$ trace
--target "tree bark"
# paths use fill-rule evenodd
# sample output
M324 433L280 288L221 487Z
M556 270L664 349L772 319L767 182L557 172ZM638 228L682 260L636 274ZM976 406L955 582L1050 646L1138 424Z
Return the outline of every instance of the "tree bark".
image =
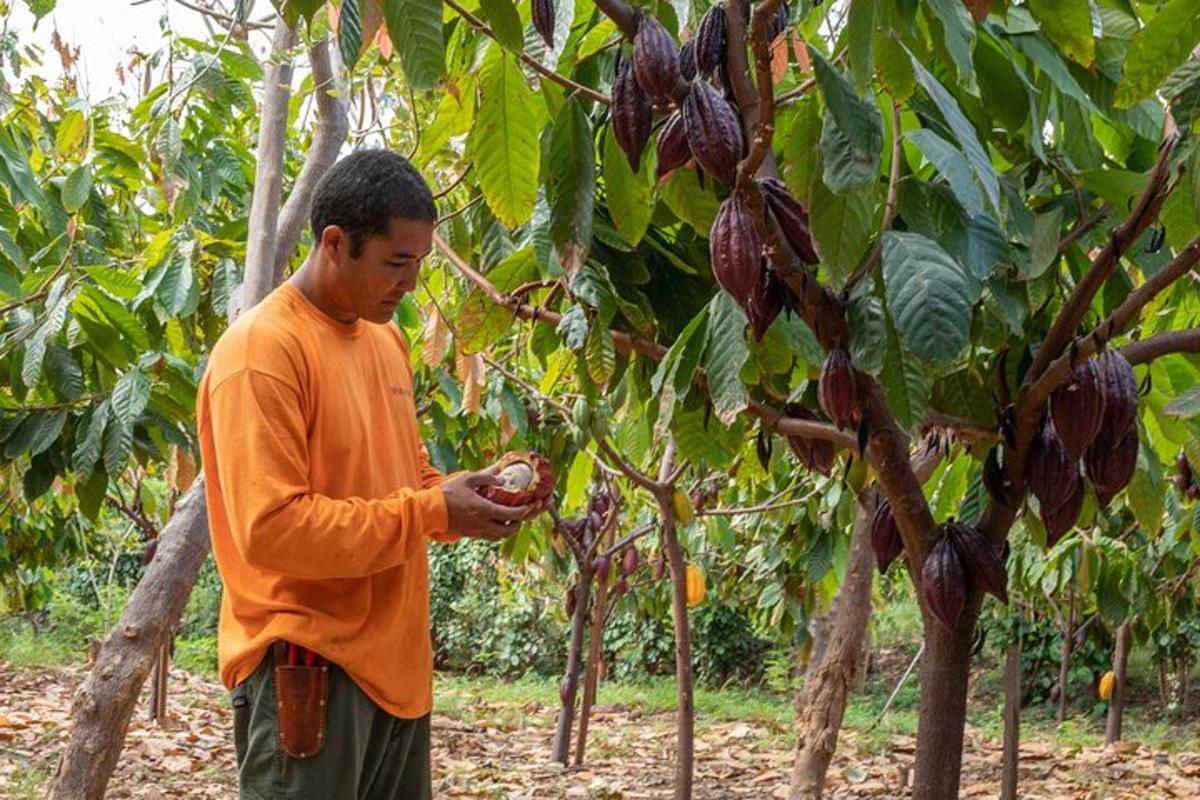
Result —
M566 766L569 762L571 733L574 721L574 708L582 662L584 635L590 599L592 576L581 566L576 587L576 602L574 614L572 618L572 632L566 672L560 687L560 695L561 705L552 747L552 759Z
M1057 722L1061 724L1066 718L1068 707L1068 686L1070 661L1073 651L1075 620L1075 608L1073 592L1068 591L1068 608L1060 616L1060 627L1062 634L1062 643L1060 651L1059 677L1058 682L1059 694L1056 715Z
M156 556L131 596L118 624L109 632L98 653L95 665L74 698L72 711L73 725L49 795L50 800L101 800L121 752L125 733L140 693L158 652L182 611L208 550L208 527L203 476L198 477L181 501L177 512L162 532Z
M1005 678L1004 742L1002 774L1001 800L1017 800L1019 769L1020 721L1022 702L1021 673L1022 643L1019 633L1007 650Z
M1132 641L1132 629L1128 620L1118 626L1113 666L1114 676L1114 687L1108 711L1105 741L1106 746L1113 744L1121 739L1122 724L1125 699L1126 668Z
M817 800L822 797L828 767L835 752L850 689L862 664L860 660L864 634L870 614L870 598L875 560L870 538L870 526L878 501L878 491L866 488L859 496L859 505L851 540L846 576L834 604L837 610L828 640L816 669L812 670L804 688L804 705L799 722L800 736L788 800Z
M1169 683L1167 673L1167 665L1165 656L1159 656L1155 660L1160 703L1164 710L1170 705Z
M574 766L582 766L585 752L591 710L595 701L598 679L599 662L602 657L603 633L606 619L608 594L608 577L598 582L589 638L589 653L586 665L585 682L580 714L580 721L576 749L573 760ZM619 568L615 565L610 565L610 570Z

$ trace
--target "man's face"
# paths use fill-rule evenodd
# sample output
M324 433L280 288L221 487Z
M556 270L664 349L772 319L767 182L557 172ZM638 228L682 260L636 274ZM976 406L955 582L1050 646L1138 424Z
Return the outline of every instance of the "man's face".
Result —
M339 282L347 308L357 316L375 323L383 323L391 320L398 304L405 295L415 289L422 259L431 251L433 226L430 222L394 218L386 235L369 237L364 241L361 253L356 257L350 255L350 238L343 234L334 250L334 257L339 277Z

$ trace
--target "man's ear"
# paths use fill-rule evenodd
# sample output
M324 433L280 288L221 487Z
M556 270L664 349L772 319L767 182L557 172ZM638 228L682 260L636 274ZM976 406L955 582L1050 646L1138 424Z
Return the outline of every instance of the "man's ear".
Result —
M325 248L330 255L337 255L340 249L348 244L348 238L345 231L337 225L327 225L323 230L320 239L322 247Z

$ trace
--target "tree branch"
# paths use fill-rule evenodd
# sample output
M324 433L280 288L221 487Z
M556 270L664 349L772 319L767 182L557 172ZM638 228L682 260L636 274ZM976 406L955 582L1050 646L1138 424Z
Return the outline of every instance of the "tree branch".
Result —
M611 99L606 95L588 87L575 82L555 71L521 51L515 54L522 62L544 77L570 90L606 106L611 106ZM482 20L477 17L454 0L443 0L444 4L452 9L469 24L493 40L499 41L492 29Z
M751 144L748 154L738 167L738 184L744 193L756 191L753 182L764 159L770 156L774 129L774 100L771 43L768 39L770 21L780 7L782 0L764 0L755 7L750 28L752 46L755 56L757 91L756 101L752 109L743 108L743 121ZM733 74L735 64L740 65L740 59L735 59L732 54L737 48L728 48L729 75ZM727 24L730 16L736 10L726 7ZM749 81L747 77L740 90L744 92ZM731 30L729 35L734 42L739 41ZM734 0L738 5L745 0Z
M1172 353L1200 353L1200 328L1191 328L1184 330L1163 332L1130 344L1120 350L1121 354L1132 364L1148 363L1164 355Z
M345 100L336 93L337 83L331 58L328 39L322 39L310 48L310 57L318 117L315 131L302 168L280 214L275 247L272 286L279 283L292 256L311 211L312 195L317 183L335 161L349 131L349 117Z
M595 5L617 25L626 38L632 41L636 35L639 22L639 11L621 0L596 0Z

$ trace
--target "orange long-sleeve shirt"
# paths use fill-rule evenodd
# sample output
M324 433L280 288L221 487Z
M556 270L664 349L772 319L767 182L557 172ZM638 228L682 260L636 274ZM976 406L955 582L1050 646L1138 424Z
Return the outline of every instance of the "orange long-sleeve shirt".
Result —
M215 346L198 391L197 413L213 551L224 585L217 639L223 684L230 688L251 675L272 640L285 639L313 650L344 668L368 696L395 717L418 718L432 709L432 651L429 620L427 541L450 540L441 474L431 467L418 433L407 344L397 327L359 320L345 325L320 312L297 288L287 282L232 324Z

